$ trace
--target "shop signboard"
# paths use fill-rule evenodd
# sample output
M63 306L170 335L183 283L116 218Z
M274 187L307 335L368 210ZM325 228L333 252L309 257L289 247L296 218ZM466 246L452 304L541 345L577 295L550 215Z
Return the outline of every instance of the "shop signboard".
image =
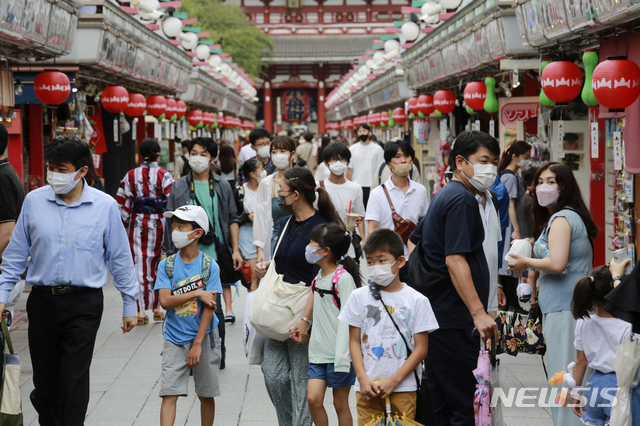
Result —
M543 26L543 32L547 39L553 39L562 37L568 35L570 31L567 25L567 18L566 20L564 5L562 0L540 0L540 5L542 10Z
M546 43L547 40L543 32L544 28L543 19L541 9L541 0L529 0L529 1L518 4L517 9L523 15L521 20L524 26L529 44L535 46L539 46Z
M563 0L564 2L568 27L574 32L583 28L593 25L593 16L591 11L590 0Z
M630 7L630 0L591 0L594 14L594 20L600 23L604 23L617 18L627 13Z
M489 51L490 55L493 60L498 60L505 56L506 52L504 45L504 40L505 38L501 19L493 19L485 25L486 31L486 36L487 44L489 47Z

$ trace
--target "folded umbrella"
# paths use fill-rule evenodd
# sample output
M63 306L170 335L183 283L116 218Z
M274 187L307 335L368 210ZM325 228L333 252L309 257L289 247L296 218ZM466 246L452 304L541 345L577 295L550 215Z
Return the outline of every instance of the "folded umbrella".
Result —
M478 383L476 386L476 390L474 396L474 404L475 426L491 426L490 401L489 387L491 380L491 365L489 357L489 353L485 348L484 340L481 344L478 361L477 368L472 371Z

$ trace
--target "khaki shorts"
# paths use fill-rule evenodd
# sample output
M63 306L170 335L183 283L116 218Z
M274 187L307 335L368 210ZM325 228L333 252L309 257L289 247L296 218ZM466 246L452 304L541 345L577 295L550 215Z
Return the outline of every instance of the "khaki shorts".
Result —
M193 342L183 345L177 345L165 339L163 348L162 363L162 371L160 397L169 396L188 396L189 369L187 365L187 358ZM219 381L219 370L221 358L221 341L216 327L213 332L214 336L215 348L211 348L210 335L205 336L203 341L199 364L192 369L195 385L196 394L201 397L209 398L221 396Z
M375 419L386 416L386 410L384 402L382 398L374 398L366 401L361 395L360 392L356 392L356 396L358 420L358 426L363 426ZM414 419L416 414L416 402L417 398L415 390L412 392L398 392L392 393L390 397L391 407L391 412L392 416L405 416L409 419Z

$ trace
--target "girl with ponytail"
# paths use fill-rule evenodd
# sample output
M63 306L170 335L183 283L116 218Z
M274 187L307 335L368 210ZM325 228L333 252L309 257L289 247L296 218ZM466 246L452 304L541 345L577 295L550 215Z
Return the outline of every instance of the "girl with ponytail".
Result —
M307 389L307 396L313 422L318 426L328 426L328 417L323 405L325 392L327 387L333 388L333 399L340 426L352 425L352 417L349 407L349 393L356 376L350 357L349 346L349 325L345 322L339 321L338 316L354 289L361 286L362 280L358 264L347 253L351 244L351 236L341 226L334 224L320 224L313 229L310 236L310 241L305 250L305 256L308 263L319 265L320 270L314 279L308 305L313 311L314 321L309 344L309 371Z
M617 264L613 259L610 264L593 269L592 275L579 279L574 289L571 311L577 322L575 330L575 346L577 353L573 375L575 386L581 386L587 366L594 370L586 382L586 391L581 392L586 399L586 405L583 409L574 399L574 413L581 418L584 424L609 424L611 408L606 402L607 396L614 397L617 387L617 377L608 360L615 354L617 346L631 336L631 324L615 318L604 309L607 302L604 297L619 283L629 259Z

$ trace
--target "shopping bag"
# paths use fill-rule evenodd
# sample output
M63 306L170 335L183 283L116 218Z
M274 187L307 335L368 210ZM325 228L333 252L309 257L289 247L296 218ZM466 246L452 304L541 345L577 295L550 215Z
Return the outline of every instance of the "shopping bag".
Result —
M542 327L542 313L538 304L532 304L528 318L526 322L524 341L522 347L522 351L519 347L520 352L540 355L544 355L546 352L546 345L543 334Z
M496 355L496 345L492 345L489 355L490 365L490 380L489 393L491 402L493 402L494 394L495 390L501 388L502 383L505 383L504 374L501 370L500 365L500 361ZM490 409L491 426L504 426L503 409L502 400L496 401L495 406L491 406Z
M23 417L21 404L20 381L20 371L21 365L19 355L14 354L13 347L6 320L2 320L0 338L3 350L2 374L0 392L0 425L5 426L23 426ZM8 349L8 353L4 352L5 345Z
M517 342L515 335L514 322L520 323L520 316L513 309L508 311L500 311L495 321L498 327L499 335L499 339L497 343L497 354L506 353L515 357L518 353ZM524 326L523 331L524 333Z
M264 357L264 336L260 335L251 324L249 318L249 312L257 291L254 291L247 294L244 313L243 323L244 337L243 335L245 354L248 365L261 365Z

